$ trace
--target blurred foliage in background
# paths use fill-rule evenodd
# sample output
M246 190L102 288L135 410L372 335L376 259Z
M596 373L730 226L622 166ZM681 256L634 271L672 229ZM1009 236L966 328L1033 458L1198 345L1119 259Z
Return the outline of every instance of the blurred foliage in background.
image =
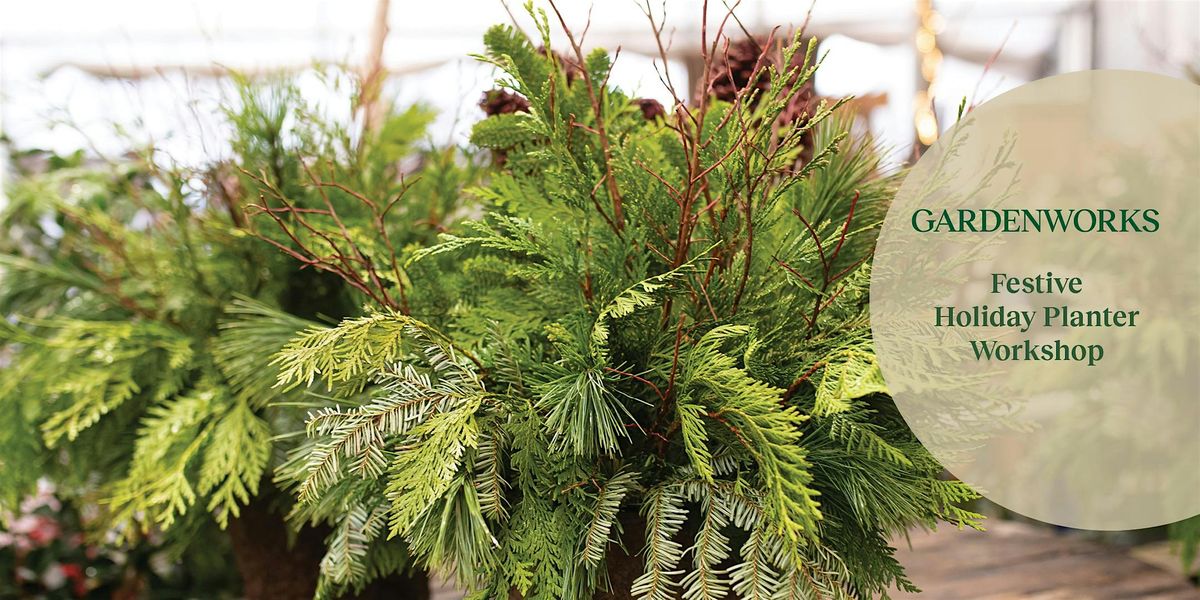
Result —
M204 165L181 165L147 147L110 159L14 152L21 172L0 212L0 361L0 409L11 417L0 431L0 494L4 506L16 507L43 477L55 483L70 503L94 509L86 533L119 549L167 548L175 561L202 558L226 567L234 558L249 588L266 585L270 565L296 572L297 597L312 596L325 530L304 526L294 544L281 516L291 501L270 482L273 467L291 443L286 435L302 429L302 410L286 404L267 359L292 336L318 319L336 320L357 314L362 300L347 282L369 268L348 257L346 279L287 257L291 249L316 248L325 256L338 250L324 245L330 230L363 231L401 247L431 239L459 214L459 190L479 172L470 158L455 148L434 149L423 134L433 115L419 107L389 112L377 131L328 116L328 108L307 104L292 81L241 82L224 109L231 136L229 159ZM298 210L285 218L311 226L288 237L273 224L262 234L254 213L273 214L283 204ZM366 195L387 203L388 219L367 209L357 196ZM396 271L380 286L392 294L404 289L404 274ZM355 116L358 96L351 81L343 113ZM330 85L346 86L344 74L332 71ZM415 294L414 305L430 296Z
M60 497L52 483L41 481L35 494L22 499L15 512L5 511L1 518L5 525L0 534L0 597L62 599L85 598L108 598L126 600L143 597L151 591L157 597L230 597L229 591L238 588L237 575L221 560L222 552L192 553L182 558L164 546L161 536L150 536L142 543L131 546L117 544L112 531L98 540L93 535L99 510L94 500L83 497ZM218 550L221 545L221 539L196 540Z

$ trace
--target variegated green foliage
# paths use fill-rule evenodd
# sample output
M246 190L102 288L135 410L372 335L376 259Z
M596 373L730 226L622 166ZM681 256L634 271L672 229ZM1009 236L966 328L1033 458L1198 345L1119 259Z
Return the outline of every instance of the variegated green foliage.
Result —
M44 404L40 441L50 451L68 450L71 470L57 474L65 481L81 481L109 468L113 469L104 486L112 522L128 525L127 534L149 526L167 530L197 503L223 527L255 493L268 469L273 434L259 409L277 395L270 387L235 387L225 383L242 375L233 364L218 368L209 355L196 351L197 340L167 326L151 321L116 322L61 318L6 326L3 339L20 345L6 387L13 394L35 394ZM302 326L300 322L259 304L240 301L239 308L253 313L259 322L275 322L280 329L274 339L259 335L256 347L279 347ZM115 456L77 454L77 449L99 443L114 444L128 435L134 441L123 461L112 444ZM17 479L7 484L22 485Z
M413 281L415 287L465 281L438 322L387 310L298 337L276 359L285 386L324 381L331 395L309 418L309 438L280 477L303 495L296 518L329 518L353 506L384 507L390 540L373 528L372 543L332 544L326 578L348 586L368 581L354 565L372 549L401 541L425 564L454 574L477 598L586 599L605 589L620 597L667 599L864 598L911 587L888 542L914 525L974 525L978 517L959 506L974 496L963 484L941 480L941 468L909 432L888 396L871 349L866 292L875 235L895 182L881 175L869 140L849 139L850 123L830 116L837 103L819 103L798 120L784 118L818 63L811 43L766 44L778 57L762 72L768 92L745 92L732 101L675 106L664 119L647 121L629 97L607 85L611 55L570 46L563 54L536 49L550 44L550 16L531 9L537 40L501 26L487 32L485 60L501 69L499 84L529 99L530 112L484 121L474 129L476 143L505 151L505 162L474 195L486 204L478 219L442 234L440 244L410 254L407 269L455 257L459 265Z
M70 167L19 180L4 215L4 228L24 242L4 247L2 280L17 283L0 301L6 319L0 333L9 364L0 374L0 400L25 434L17 452L4 454L0 486L8 499L30 486L34 477L49 476L67 487L99 485L109 521L132 540L148 529L170 530L183 518L202 524L206 513L223 528L257 492L269 469L273 435L263 410L280 395L272 387L276 375L254 359L281 346L307 323L258 301L234 298L237 291L263 286L256 268L243 267L253 241L238 236L236 228L217 207L194 208L199 191L187 188L184 171L163 169L147 161L134 160L113 166ZM254 319L254 330L245 330L238 319Z
M399 267L409 253L429 242L462 211L462 190L478 174L475 164L455 148L424 148L432 113L420 107L386 112L379 129L367 131L304 99L294 81L252 82L238 78L235 96L224 107L231 140L221 164L163 165L152 148L112 162L52 157L47 171L19 176L0 213L0 407L11 424L0 429L0 505L13 501L43 475L66 489L99 497L105 524L133 543L146 532L164 533L184 550L199 528L226 528L250 502L287 507L291 500L269 483L280 455L303 440L304 390L276 388L279 374L269 358L317 319L356 317L372 292L292 259L311 244L326 252L352 252L354 264L397 265L374 272L384 294L402 295L410 273ZM460 439L452 424L438 431L420 415L474 388L445 376L432 383L413 371L379 374L396 354L386 345L416 332L379 330L370 314L342 339L315 340L317 354L328 354L347 344L372 344L372 360L357 362L334 355L341 370L328 380L349 385L362 375L410 404L403 408L373 406L366 414L393 431L427 435L430 440ZM372 544L388 530L388 507L380 495L375 501L340 507L327 522L334 551L322 567L338 581L379 576L412 566L402 545ZM336 472L353 453L355 474L391 473L391 457L357 450L378 445L327 414L328 428L314 421L313 430L337 439L309 456L317 473ZM434 318L446 311L444 289L428 285L405 295L406 308ZM289 236L251 206L260 204L258 211L312 226ZM428 450L433 458L411 466L421 472L446 450L445 445ZM194 549L221 561L222 546ZM334 484L314 481L306 497ZM266 510L252 510L253 518L277 519ZM321 593L336 594L339 586L328 581ZM447 490L441 487L425 495L431 499ZM341 78L333 69L317 77ZM326 82L343 92L343 80ZM358 100L346 93L347 110ZM343 230L355 240L333 237Z

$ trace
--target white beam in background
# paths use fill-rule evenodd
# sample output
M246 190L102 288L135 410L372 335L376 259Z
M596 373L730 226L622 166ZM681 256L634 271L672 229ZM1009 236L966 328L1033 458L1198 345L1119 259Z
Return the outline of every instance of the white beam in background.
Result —
M0 115L11 130L37 135L38 143L70 145L69 131L50 137L44 119L51 104L67 108L99 128L106 118L149 120L146 129L158 131L189 116L166 117L169 106L177 113L182 98L212 97L227 66L250 74L307 70L314 61L361 65L370 52L370 31L377 0L107 0L61 0L51 3L0 1L0 39L5 46L0 84L10 97L0 99ZM400 1L392 7L383 63L392 76L386 92L398 102L431 101L444 113L434 130L458 131L475 118L478 93L491 82L490 72L462 57L480 50L482 33L491 25L511 21L499 0ZM975 85L977 68L997 50L1010 28L1014 30L990 76L1009 79L985 84L986 89L999 89L1033 76L1045 54L1054 52L1062 21L1093 6L1087 0L934 0L948 24L938 40L947 57L948 73ZM587 46L624 50L612 81L658 99L650 58L658 55L647 39L648 25L635 0L559 0L568 24L581 29L593 4ZM881 54L892 58L912 47L912 2L908 0L817 0L808 31L820 36L869 42ZM894 103L909 93L888 83L861 88L863 77L887 78L891 73L877 61L863 63L861 52L836 61L846 65L823 79L839 92L888 92ZM665 0L669 31L673 31L673 75L696 49L700 19L698 0ZM747 27L760 32L773 25L794 26L804 21L808 0L743 0L738 11ZM518 0L508 0L525 31L534 31ZM720 21L725 3L715 0L710 3L710 24ZM879 133L898 133L902 120ZM186 151L187 140L168 140ZM556 22L551 22L552 36L561 37ZM957 94L948 76L947 91ZM649 0L657 12L664 4ZM136 86L127 82L144 77Z
M313 59L357 63L368 53L369 31L375 8L373 0L191 0L168 2L152 0L71 0L56 2L0 2L0 34L11 46L22 48L26 67L39 73L56 64L87 61L90 66L151 67L167 64L200 67L216 62L243 69L302 64ZM499 0L439 0L435 2L406 2L391 11L389 46L384 56L388 67L403 70L418 64L433 64L455 59L480 48L480 37L489 25L510 21ZM984 0L943 0L935 4L947 19L946 50L970 60L993 53L1013 19L1021 22L1005 49L1016 57L1039 53L1051 44L1055 16L1087 4L1079 0L997 2ZM839 34L881 45L907 43L911 37L911 4L904 0L819 0L814 6L810 32L820 36ZM582 28L592 7L588 44L657 55L636 2L560 0L560 7L571 26ZM797 26L803 22L809 4L802 0L743 0L738 11L747 27L760 32L775 26ZM673 52L685 55L694 52L700 29L699 3L694 0L665 0L669 28L674 30ZM710 28L725 14L722 1L709 4ZM518 0L509 1L526 31L534 31ZM551 24L552 36L561 42L556 22ZM651 1L657 12L664 5Z

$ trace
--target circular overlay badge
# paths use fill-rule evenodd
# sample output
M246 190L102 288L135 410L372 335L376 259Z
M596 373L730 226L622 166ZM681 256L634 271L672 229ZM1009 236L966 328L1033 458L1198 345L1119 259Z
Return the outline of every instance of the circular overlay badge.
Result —
M1093 71L1056 76L1019 87L969 112L911 168L884 222L873 269L870 300L873 334L880 367L898 407L917 436L950 471L995 502L1024 515L1057 525L1094 530L1138 529L1178 521L1200 513L1200 86L1167 77L1130 71Z

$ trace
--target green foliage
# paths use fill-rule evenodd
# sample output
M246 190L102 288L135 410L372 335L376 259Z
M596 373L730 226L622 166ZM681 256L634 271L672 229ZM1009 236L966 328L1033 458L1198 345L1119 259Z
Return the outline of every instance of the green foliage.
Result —
M1186 572L1194 576L1200 568L1196 567L1197 557L1200 552L1200 515L1170 525L1168 529L1170 536L1179 547L1182 566Z
M424 147L431 113L422 107L388 111L379 128L371 131L332 118L320 107L306 102L290 80L239 81L236 99L225 106L232 157L222 163L189 167L160 164L151 150L113 163L53 159L45 173L31 173L15 182L0 218L5 236L0 248L0 405L13 422L0 433L0 502L12 503L43 475L69 488L93 489L103 500L103 523L132 543L161 532L184 545L201 531L227 527L255 497L286 507L289 499L267 484L283 453L299 443L304 390L276 388L280 374L268 359L318 319L357 318L365 301L394 300L396 310L439 320L446 291L432 286L406 294L410 275L400 264L462 212L461 192L478 174L471 158L456 150ZM339 553L354 551L362 560L350 564L332 555L325 568L339 580L384 575L408 563L402 545L365 546L378 535L374 519L385 507L376 501L325 521L336 528L330 542ZM380 346L369 363L351 363L328 382L343 383L361 372L373 379L395 354ZM298 264L310 252L343 255L344 272L315 260ZM330 457L349 447L372 447L375 441L349 437ZM346 87L339 73L323 73L332 88ZM366 475L379 465L373 456L356 467ZM379 314L362 317L366 330ZM325 353L345 340L318 346ZM407 379L397 376L396 397ZM376 342L368 335L351 342Z
M267 422L253 412L248 402L238 403L217 422L211 435L211 442L206 450L198 484L198 493L210 495L210 500L206 508L215 514L221 527L227 525L229 517L238 515L238 505L247 503L252 495L257 494L259 482L266 470L270 456L271 440L271 431Z
M677 585L675 578L684 573L677 569L683 557L683 547L676 539L688 515L683 505L684 499L678 490L668 487L661 487L647 494L643 504L644 516L646 520L647 538L645 557L646 572L631 586L631 590L637 597L655 600L668 600L674 596Z
M65 484L78 486L100 481L111 519L128 537L150 527L168 529L199 502L223 526L256 491L266 468L272 444L269 429L259 412L270 398L236 395L225 382L229 377L211 351L225 304L236 290L258 288L259 282L240 265L247 246L221 212L193 206L199 192L188 187L185 172L163 168L141 159L113 166L72 167L19 181L4 217L4 227L26 242L4 248L4 281L41 282L41 287L21 285L22 295L6 297L1 309L9 318L0 334L11 363L2 376L0 400L27 424L21 431L40 430L22 444L24 455L6 455L2 489L9 499L27 489L42 472ZM257 352L279 346L297 331L278 311L248 300L245 305L266 321L274 317L284 326L273 338L247 340ZM284 261L276 261L281 271L290 270Z
M881 595L891 588L912 589L887 540L915 525L975 526L979 517L958 506L975 495L962 483L942 481L940 467L912 436L887 395L870 344L866 289L874 241L895 182L881 175L870 141L849 138L850 121L830 116L840 103L820 103L798 119L788 110L816 68L812 42L767 43L777 60L762 60L766 91L744 90L732 103L705 99L695 106L676 105L666 119L647 121L629 97L607 85L609 54L570 47L565 55L535 48L549 45L549 18L534 10L538 40L501 25L485 34L486 59L503 72L499 84L529 99L529 112L486 119L474 129L474 143L504 153L504 162L473 195L485 203L483 214L440 235L440 243L405 255L410 289L441 288L453 310L419 320L377 293L378 313L309 331L276 356L283 387L323 382L332 394L309 419L309 438L279 477L302 495L296 519L332 518L357 505L387 514L390 539L384 540L373 515L370 535L334 540L327 576L349 586L366 582L363 548L402 542L425 564L454 574L479 597L588 598L614 584L610 570L631 556L644 567L629 593L638 598L855 598Z
M501 150L520 146L538 141L540 137L533 127L537 121L531 117L520 113L500 114L480 122L473 128L470 140L473 145L486 149Z
M293 385L311 385L315 376L319 374L327 386L350 383L352 391L357 391L365 385L373 370L380 370L399 358L404 338L402 331L418 322L402 315L380 313L343 321L340 327L332 329L317 327L307 330L304 335L291 342L284 348L287 359L280 374L280 380L289 382Z

